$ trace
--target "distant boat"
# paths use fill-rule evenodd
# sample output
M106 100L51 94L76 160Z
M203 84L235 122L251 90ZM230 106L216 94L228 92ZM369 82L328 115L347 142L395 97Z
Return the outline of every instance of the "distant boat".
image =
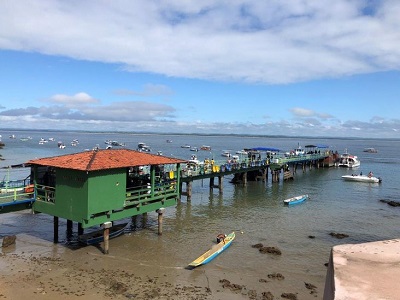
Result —
M190 148L191 146L187 144L186 145L182 145L181 148Z
M190 151L194 151L197 152L198 150L198 148L196 147L192 147L191 146Z
M231 151L229 150L223 150L221 154L221 156L226 157L231 157Z
M212 260L230 246L235 237L235 233L233 232L232 232L223 239L216 245L215 245L209 250L199 257L190 263L188 266L192 268L198 267L198 266L206 264Z
M168 143L172 143L172 140L168 139L165 141Z
M149 146L142 142L141 142L137 144L139 145L138 146L137 150L143 152L151 152L151 150L150 146Z
M373 177L375 176L359 175L343 175L342 178L347 181L353 181L371 183L379 183L383 180L381 178Z
M361 163L357 156L349 154L346 149L344 153L340 156L339 162L337 164L338 167L352 168L359 167Z
M203 147L202 145L200 149L203 150L210 151L211 150L211 146L203 145Z
M100 229L95 231L84 234L78 236L78 241L82 243L87 245L91 245L98 244L104 241L104 229ZM123 224L116 225L111 227L109 233L109 237L110 239L121 235L124 233L124 230L127 225L127 223L123 223Z
M304 202L307 198L308 200L308 194L303 195L297 196L284 200L284 204L287 205L291 205L298 204Z
M366 148L362 151L364 152L371 153L377 153L378 151L374 148Z

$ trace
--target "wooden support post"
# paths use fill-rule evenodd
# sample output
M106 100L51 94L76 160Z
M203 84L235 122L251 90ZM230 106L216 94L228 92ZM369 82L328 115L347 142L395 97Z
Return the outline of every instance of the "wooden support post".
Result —
M71 220L67 220L67 238L70 238L72 236L73 230L73 221Z
M214 186L214 177L210 177L210 180L209 185L210 191L212 191Z
M59 240L57 239L59 238L58 233L59 218L56 216L54 216L53 224L54 230L54 243L58 243Z
M134 229L138 228L137 227L137 215L135 215L131 217L131 227Z
M161 208L156 211L158 214L158 235L162 235L162 225L163 217L163 213L165 209L166 208Z
M78 223L78 235L82 235L84 232L82 225L82 223Z
M147 223L147 213L143 213L142 216L141 222L142 224L141 223L142 228L145 228Z
M247 172L244 172L243 175L243 185L246 186L247 184Z
M218 183L219 193L222 194L223 192L223 176L218 176Z
M189 201L191 200L192 192L192 181L188 181L190 182L187 182L187 188L186 186L187 192L187 200Z
M104 248L104 254L109 254L109 235L110 227L112 226L112 222L107 222L103 223L103 230Z

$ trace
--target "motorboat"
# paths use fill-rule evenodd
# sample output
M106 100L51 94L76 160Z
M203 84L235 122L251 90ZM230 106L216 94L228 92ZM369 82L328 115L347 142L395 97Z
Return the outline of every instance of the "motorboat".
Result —
M244 150L240 150L236 151L236 154L242 155L246 155L249 153L247 151L243 149Z
M136 150L143 152L151 152L151 150L150 146L149 146L142 142L138 143L138 149Z
M231 157L231 153L230 150L223 150L221 154L221 156L226 157Z
M203 145L203 147L202 145L200 149L202 150L211 151L211 146Z
M362 151L364 152L371 153L377 153L378 151L374 148L366 148Z
M371 183L378 183L382 182L382 179L380 177L376 177L368 175L357 175L351 174L353 175L343 175L342 178L347 181L353 181Z
M357 156L349 154L346 149L346 151L340 157L339 162L338 160L337 166L340 167L352 168L359 167L361 163Z

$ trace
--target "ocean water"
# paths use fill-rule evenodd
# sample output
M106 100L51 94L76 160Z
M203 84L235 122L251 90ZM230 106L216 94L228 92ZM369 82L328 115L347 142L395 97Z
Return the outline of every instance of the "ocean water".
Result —
M182 268L208 249L218 233L236 232L237 237L230 249L206 266L200 267L220 277L230 274L238 281L256 289L260 278L266 278L267 274L278 272L285 276L285 280L271 284L268 288L276 294L289 291L298 292L300 299L322 298L323 290L330 250L334 245L375 241L400 237L399 226L400 208L392 207L379 200L399 200L399 181L396 175L400 169L399 140L314 138L222 136L174 135L111 133L12 131L2 131L1 136L6 146L0 152L3 158L0 167L22 163L31 159L77 152L97 146L105 148L104 140L114 140L124 143L126 148L136 149L138 142L144 142L152 148L152 152L162 151L164 155L187 159L194 153L199 159L214 158L217 162L224 159L221 155L222 151L228 149L234 152L241 149L260 146L277 148L286 151L309 144L325 144L332 150L341 153L345 151L358 156L362 164L358 169L328 168L297 170L294 181L272 183L270 173L267 182L248 182L247 186L230 184L230 176L225 177L223 194L219 194L217 189L210 191L207 180L194 181L191 202L182 196L181 202L175 207L166 208L161 239L157 234L157 214L149 214L146 220L138 219L137 223L131 224L129 234L114 240L113 246L123 255L131 255L132 248L139 252L140 259L155 268ZM47 240L53 240L52 217L43 214L35 215L22 212L0 215L0 236L23 233ZM341 175L373 171L375 176L383 178L381 184L347 182L342 180ZM292 207L283 206L284 199L306 193L310 195L309 201ZM258 244L277 247L283 252L281 256L262 254L251 245ZM185 144L198 147L205 145L211 146L212 151L200 151L195 153L180 147ZM312 295L304 288L304 282L310 282L318 287L318 296ZM60 244L69 247L65 236L65 223L61 219ZM340 239L330 236L331 232L348 234L348 238ZM40 138L55 138L55 142L39 145ZM199 270L186 274L188 282L193 277L200 276ZM379 153L364 153L363 148L374 147ZM57 148L57 141L63 141L67 146L64 150ZM69 146L73 139L79 139L78 147ZM22 176L21 171L13 170L11 177ZM4 168L0 174L3 178L9 176ZM28 136L33 138L24 142L19 139ZM10 139L9 134L16 134L16 139Z

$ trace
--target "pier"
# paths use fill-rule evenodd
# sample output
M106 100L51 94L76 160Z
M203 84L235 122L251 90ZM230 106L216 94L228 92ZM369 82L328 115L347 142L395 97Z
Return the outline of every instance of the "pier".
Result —
M78 223L78 236L84 235L84 229L101 225L104 231L104 242L109 240L110 226L115 222L129 217L134 218L138 215L144 215L155 210L158 214L158 235L162 234L163 209L177 204L184 195L190 202L192 195L192 181L208 179L210 190L217 188L221 195L223 191L224 176L233 175L232 183L246 185L248 181L259 181L266 182L271 172L272 182L279 182L282 174L283 180L294 179L297 168L300 165L304 173L307 168L326 166L327 159L333 154L328 151L323 151L301 154L278 155L265 148L248 149L248 154L243 158L234 157L219 161L210 160L200 161L177 159L125 149L96 150L47 158L36 159L25 163L30 169L30 175L18 183L9 181L4 182L0 196L0 214L31 208L33 213L45 213L54 217L54 243L58 242L59 217L67 220L67 232L72 236L73 222ZM108 253L108 242L105 245L104 253Z
M279 182L282 176L282 180L293 180L299 167L304 172L308 169L324 167L332 167L335 159L335 154L328 150L314 150L304 154L283 155L275 154L270 155L271 148L264 148L261 147L249 149L248 157L228 161L220 161L206 160L200 164L187 163L186 167L183 167L181 171L181 179L180 196L186 196L189 201L192 195L192 183L196 180L200 180L209 179L209 185L210 189L217 188L222 195L223 191L223 177L230 175L235 175L231 182L233 183L246 185L248 181L259 181L266 182L270 172L273 184ZM263 157L260 152L268 153ZM307 148L316 147L318 146L311 145ZM187 184L184 190L182 184ZM218 179L218 184L215 184L216 178Z

